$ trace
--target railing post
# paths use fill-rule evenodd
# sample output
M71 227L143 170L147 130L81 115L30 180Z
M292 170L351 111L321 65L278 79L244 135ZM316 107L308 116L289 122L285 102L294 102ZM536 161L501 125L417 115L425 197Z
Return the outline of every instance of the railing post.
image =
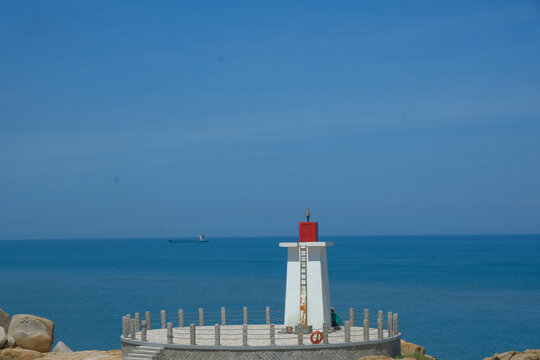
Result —
M298 335L298 345L303 345L303 324L301 323L299 323L297 327Z
M179 309L178 311L179 325L180 328L184 327L184 314L183 309Z
M161 310L160 314L161 318L161 328L164 329L166 328L166 312L165 310Z
M392 316L392 312L388 312L387 315L387 323L388 333L388 337L392 337L393 335L392 326L393 320Z
M364 309L364 319L363 323L364 335L364 341L369 341L369 311L368 309Z
M350 336L350 323L349 321L345 321L345 329L344 334L345 332L345 342L349 342L351 341Z
M130 322L130 338L134 340L136 337L136 321L135 319L131 319Z
M130 337L131 333L131 314L126 314L127 328L127 336Z
M247 324L243 324L242 329L242 344L243 346L247 346L248 344L248 326Z
M270 324L270 343L271 345L275 345L275 326L274 324Z
M150 311L146 311L145 314L145 318L147 326L147 330L151 330L151 324Z
M141 341L145 342L146 340L147 342L147 323L144 319L141 323Z
M136 328L136 332L138 332L140 328L140 313L138 312L135 313Z
M221 325L225 326L226 324L226 309L225 307L221 307Z
M364 337L364 341L368 341L370 340L369 327L369 319L365 319L363 322L363 329Z
M355 311L354 307L351 307L349 310L349 318L350 324L353 328L354 327L355 321Z
M377 329L378 327L378 339L383 339L383 330L384 324L383 317L383 313L380 309L378 312Z
M196 328L194 323L190 324L190 345L196 345Z
M270 313L270 307L267 306L266 309L266 323L268 326L271 322Z
M204 326L204 312L203 308L199 308L199 326Z
M172 322L168 322L167 325L167 342L168 344L172 344L173 342L173 324Z
M323 344L328 344L329 342L328 335L329 337L329 326L328 322L324 322L323 325Z
M397 336L399 334L398 327L398 315L399 314L395 313L393 315L393 332L394 336Z
M220 346L220 326L219 324L215 324L214 331L215 342L215 346Z
M247 307L243 307L243 324L248 324L248 316Z
M122 336L127 339L128 333L127 317L122 315L122 332L123 330Z

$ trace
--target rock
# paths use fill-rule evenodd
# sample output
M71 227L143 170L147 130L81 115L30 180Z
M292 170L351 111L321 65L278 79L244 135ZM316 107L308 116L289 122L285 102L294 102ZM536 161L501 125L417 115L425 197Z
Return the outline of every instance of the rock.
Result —
M17 314L12 317L8 332L15 340L15 345L23 347L25 349L33 350L41 352L48 352L51 348L54 338L54 323L47 319L33 315Z
M503 353L497 353L490 357L484 358L484 360L540 360L540 350L529 349L521 353L516 351L510 351Z
M122 360L121 354L121 350L114 350L110 351L83 351L67 353L57 353L49 352L42 358L39 360Z
M66 344L61 341L59 341L56 345L51 352L56 353L69 353L73 352Z
M519 354L511 358L513 360L537 360L538 358L538 357L532 354Z
M503 353L499 354L497 353L493 355L495 356L488 358L491 360L491 359L504 360L509 360L518 352L516 351L510 351Z
M8 314L1 309L0 310L0 327L2 327L5 331L7 333L9 326L10 322L10 318L9 314Z
M0 350L3 347L7 340L7 335L3 327L0 327Z
M0 353L0 360L32 360L37 359L43 356L40 352L24 349L3 349Z
M518 354L511 358L513 360L539 360L540 358L540 350L533 350L529 349L519 354Z
M14 347L15 343L15 342L14 338L10 335L8 334L7 336L7 340L5 344L4 343L4 348L10 348Z
M523 354L532 355L536 356L540 358L540 349L527 349L527 350L523 352Z
M425 355L425 348L421 346L401 340L401 355L403 356L417 354Z

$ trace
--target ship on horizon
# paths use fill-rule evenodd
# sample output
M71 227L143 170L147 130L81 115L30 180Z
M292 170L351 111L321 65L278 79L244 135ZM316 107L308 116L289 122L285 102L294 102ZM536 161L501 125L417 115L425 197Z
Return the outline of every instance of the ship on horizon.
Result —
M169 243L176 243L195 242L208 242L208 241L203 233L200 233L199 235L199 239L197 240L193 240L185 239L187 240L175 239L168 239Z

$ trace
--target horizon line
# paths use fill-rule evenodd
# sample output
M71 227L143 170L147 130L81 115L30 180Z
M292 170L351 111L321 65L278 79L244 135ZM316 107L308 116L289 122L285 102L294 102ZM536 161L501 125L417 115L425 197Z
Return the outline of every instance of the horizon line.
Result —
M436 237L459 236L539 236L540 233L457 233L445 234L441 233L425 234L413 234L367 234L345 235L319 235L319 237L338 237L342 238L347 237L410 237L414 236L421 237L438 236ZM56 238L30 238L0 239L0 241L46 241L57 240L66 241L71 240L75 241L94 240L145 240L184 239L193 239L193 236L180 236L176 237L172 236L146 237L123 237L95 237L97 238L86 237L68 238L70 237ZM210 237L210 239L252 238L297 238L297 235L232 235L230 236L218 236Z

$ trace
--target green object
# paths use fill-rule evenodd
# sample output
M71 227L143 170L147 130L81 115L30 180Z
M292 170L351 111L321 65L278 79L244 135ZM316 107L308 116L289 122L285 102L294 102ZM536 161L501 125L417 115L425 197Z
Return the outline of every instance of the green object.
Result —
M335 316L335 320L337 324L341 326L342 325L343 325L340 317L336 312Z
M332 315L332 319L337 325L341 326L342 324L342 323L341 319L337 313L334 312L330 315Z

